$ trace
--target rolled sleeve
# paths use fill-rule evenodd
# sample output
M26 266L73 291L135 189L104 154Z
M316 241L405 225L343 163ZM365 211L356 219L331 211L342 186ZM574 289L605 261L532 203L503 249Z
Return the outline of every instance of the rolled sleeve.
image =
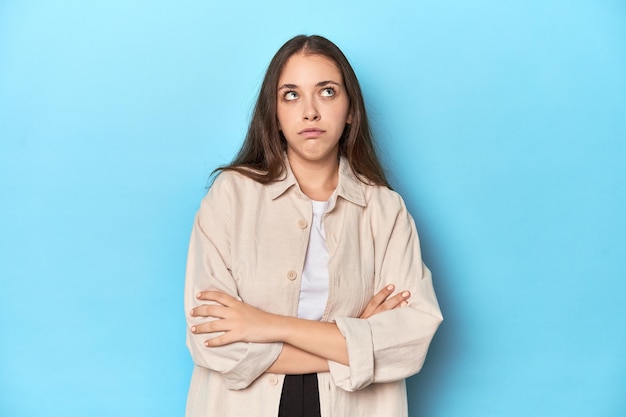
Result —
M369 322L367 320L344 317L337 317L336 323L340 331L346 339L346 342L350 366L343 365L329 360L329 367L332 378L337 386L347 391L354 391L365 387L373 382L374 374L373 336L371 331Z
M345 391L357 391L373 383L381 383L399 380L419 372L423 364L432 338L442 320L441 316L434 312L430 313L419 310L414 304L375 315L367 319L362 319L341 317L336 319L336 324L346 339L349 361L349 367L329 360L330 373L335 384Z
M282 349L282 344L278 343L264 344L238 342L226 346L206 348L200 340L193 340L198 337L188 332L187 344L196 365L202 366L218 372L222 375L227 388L236 390L245 389L265 371L278 357Z

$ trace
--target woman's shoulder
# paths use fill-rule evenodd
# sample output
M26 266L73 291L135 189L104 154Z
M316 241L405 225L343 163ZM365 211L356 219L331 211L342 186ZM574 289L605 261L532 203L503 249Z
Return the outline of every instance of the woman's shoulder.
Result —
M399 228L409 227L405 230L415 229L413 217L409 211L403 198L399 193L385 186L373 185L365 186L366 199L365 214L377 231L386 231L390 232Z
M366 184L364 183L362 186L364 193L367 206L372 208L381 209L388 211L392 209L403 210L405 209L405 204L401 195L397 192L386 186L382 185Z
M216 188L233 187L246 187L258 185L256 186L264 186L252 178L244 173L247 169L242 168L241 170L229 169L222 170L217 173L213 182L210 187L210 189ZM252 169L248 171L253 172Z
M228 203L234 199L237 200L246 197L251 197L256 193L263 192L264 185L242 173L237 170L223 170L216 174L215 178L211 184L207 193L203 199L203 203L220 204Z

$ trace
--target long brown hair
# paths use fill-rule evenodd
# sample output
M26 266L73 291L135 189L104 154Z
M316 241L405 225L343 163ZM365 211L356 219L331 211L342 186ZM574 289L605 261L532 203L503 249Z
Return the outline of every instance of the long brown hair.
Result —
M323 56L335 62L342 75L350 104L351 123L346 126L339 143L339 155L346 157L353 172L362 180L366 180L370 183L389 187L384 171L376 153L362 94L358 80L348 60L338 47L326 38L315 35L310 36L298 35L285 43L277 52L271 61L266 72L244 143L233 161L229 165L218 168L214 171L233 170L247 176L256 181L266 184L280 179L286 168L284 164L284 153L286 149L286 142L279 129L277 115L277 90L279 78L288 59L295 54L300 53Z

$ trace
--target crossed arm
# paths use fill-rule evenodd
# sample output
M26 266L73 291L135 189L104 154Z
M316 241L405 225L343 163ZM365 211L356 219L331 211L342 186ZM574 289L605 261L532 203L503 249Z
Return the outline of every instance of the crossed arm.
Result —
M203 304L191 310L190 315L194 317L210 317L214 320L191 326L191 332L195 334L210 334L216 332L224 332L220 336L205 340L205 346L210 347L222 346L237 342L253 342L260 343L283 342L283 349L278 358L266 371L271 373L298 374L328 371L328 359L348 366L348 355L346 341L335 323L313 321L268 313L247 304L225 293L216 291L204 291L197 294L197 300L213 302L209 304ZM358 318L365 319L381 312L405 306L410 295L407 290L392 296L394 285L388 285L373 297Z

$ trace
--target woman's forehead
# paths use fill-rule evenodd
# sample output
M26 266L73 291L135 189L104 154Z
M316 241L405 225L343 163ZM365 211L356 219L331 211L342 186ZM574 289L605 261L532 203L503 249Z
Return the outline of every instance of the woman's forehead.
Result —
M304 54L300 53L291 56L287 61L281 72L279 79L279 85L288 84L305 87L311 85L316 85L324 81L331 81L342 84L343 80L341 72L337 64L331 59L322 55Z

